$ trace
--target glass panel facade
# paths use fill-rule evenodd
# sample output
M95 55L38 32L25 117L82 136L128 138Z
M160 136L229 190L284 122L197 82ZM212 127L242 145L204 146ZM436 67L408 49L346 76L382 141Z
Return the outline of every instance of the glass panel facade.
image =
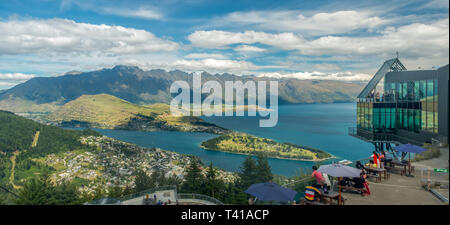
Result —
M430 132L434 132L434 88L433 89L434 84L433 80L427 80L426 82L427 90L426 103L427 101L426 108L426 131Z
M433 98L434 102L433 103L434 121L434 133L438 133L438 84L437 80L434 80L434 94Z
M402 82L385 83L385 98L380 102L359 102L357 106L357 126L367 130L380 131L391 131L397 129L402 129L413 132L420 132L424 131L434 133L438 133L438 85L437 80L412 80L414 81Z

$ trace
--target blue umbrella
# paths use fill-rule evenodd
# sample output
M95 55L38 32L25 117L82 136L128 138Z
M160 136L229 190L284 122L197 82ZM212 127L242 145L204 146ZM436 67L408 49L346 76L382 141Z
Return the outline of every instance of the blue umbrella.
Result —
M296 191L283 187L275 183L269 182L265 183L252 184L245 192L245 193L249 194L263 201L289 201L293 200L297 193Z
M427 150L423 148L415 145L409 144L404 144L402 145L401 145L394 147L394 151L395 150L402 152L416 153L420 153L425 151Z
M423 148L415 145L409 144L402 144L404 145L400 145L393 148L394 150L402 152L415 153L420 153L425 151L427 150ZM411 154L409 154L408 167L409 175L411 175L411 162L410 157L411 159Z

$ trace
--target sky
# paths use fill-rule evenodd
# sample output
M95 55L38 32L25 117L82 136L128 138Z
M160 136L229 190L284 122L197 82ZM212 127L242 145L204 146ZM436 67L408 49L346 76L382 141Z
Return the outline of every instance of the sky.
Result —
M248 75L305 79L320 79L350 81L368 81L385 60L396 57L396 51L407 69L430 69L449 64L449 2L445 0L336 1L324 0L281 1L253 0L230 1L212 0L119 1L113 0L90 1L76 0L19 0L0 1L0 89L7 89L34 77L45 76L59 76L71 71L89 71L121 65L134 65L146 70L152 69L181 70L189 72L204 71L212 73L232 73L238 75Z

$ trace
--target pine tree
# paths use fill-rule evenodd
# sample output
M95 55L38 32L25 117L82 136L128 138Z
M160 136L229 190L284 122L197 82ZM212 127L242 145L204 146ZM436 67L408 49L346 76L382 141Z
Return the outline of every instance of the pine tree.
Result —
M207 170L205 186L205 194L206 194L215 198L220 198L224 195L223 192L224 183L221 179L217 179L217 175L216 168L215 170L212 163L211 163Z
M251 184L253 184L257 182L257 165L255 160L250 156L248 156L244 162L240 170L242 171L239 174L241 181L242 187L244 190L248 188Z
M143 191L148 189L151 188L151 177L147 175L147 173L146 172L142 170L138 170L137 172L136 170L135 185L134 191L137 192Z
M262 183L270 181L273 179L273 175L266 155L259 153L258 156L257 163L258 161L257 170L257 181L258 183Z
M16 199L16 204L21 205L43 205L47 204L48 196L48 192L44 185L39 179L34 178L32 179L27 181L19 192L18 194L21 198Z
M197 160L191 160L189 167L187 169L187 173L185 177L185 181L182 186L182 190L185 192L192 193L200 193L203 185L204 185L204 177L199 166L197 162Z

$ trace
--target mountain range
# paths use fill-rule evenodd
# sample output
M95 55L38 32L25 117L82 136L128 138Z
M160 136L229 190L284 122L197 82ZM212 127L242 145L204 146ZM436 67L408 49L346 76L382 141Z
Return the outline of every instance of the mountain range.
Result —
M36 77L7 90L0 91L0 109L16 112L33 112L54 111L60 106L83 95L109 94L135 104L143 105L157 103L169 103L172 98L169 91L170 86L174 81L181 80L192 84L192 73L188 73L178 70L168 72L164 70L158 69L145 71L137 67L120 65L110 69L102 69L97 71L69 73L55 77ZM362 84L337 81L321 80L302 80L290 78L279 79L273 78L250 76L252 75L239 76L227 73L221 74L211 74L202 72L202 81L215 80L223 85L225 81L240 81L245 82L249 80L277 80L279 85L279 104L352 102L356 96L362 88Z

